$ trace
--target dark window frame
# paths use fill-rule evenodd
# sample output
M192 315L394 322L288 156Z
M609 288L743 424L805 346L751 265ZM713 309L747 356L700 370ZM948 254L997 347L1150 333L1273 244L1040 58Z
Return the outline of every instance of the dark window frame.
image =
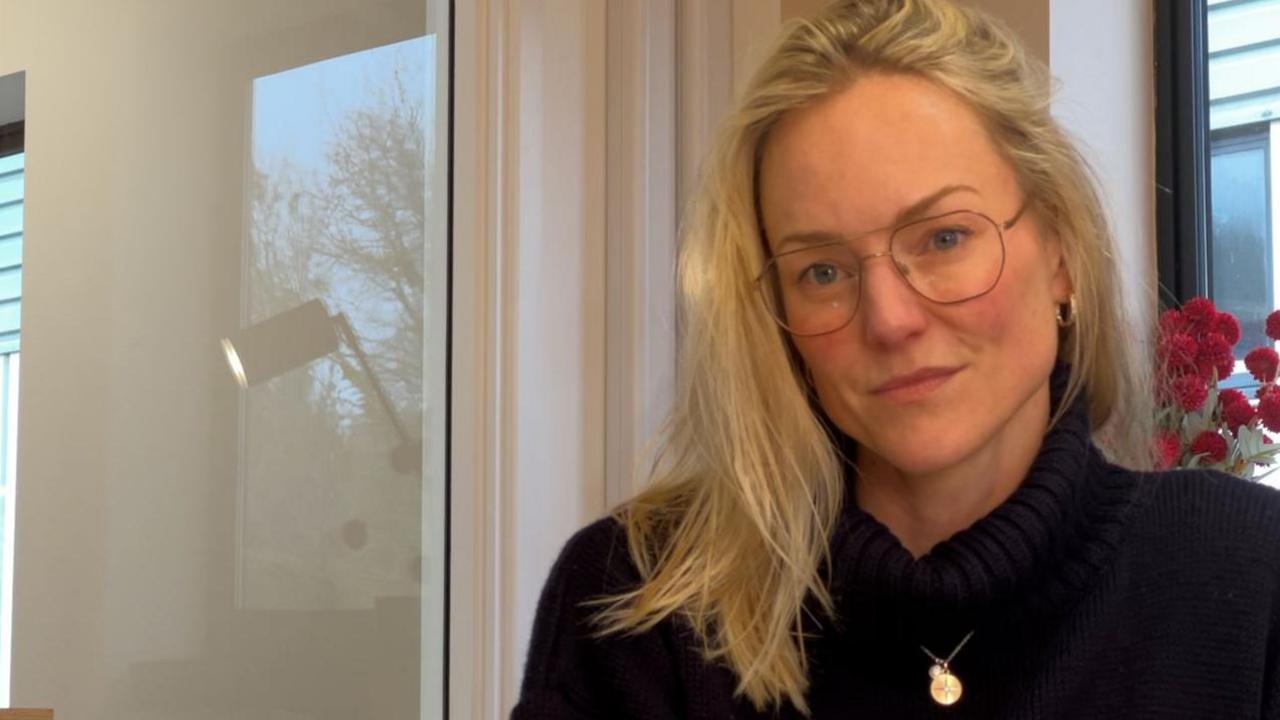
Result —
M16 154L24 151L25 122L21 120L0 126L0 157Z
M1209 222L1212 216L1208 189L1210 185L1210 152L1207 37L1207 0L1154 0L1154 36L1153 49L1155 88L1157 265L1161 304L1172 307L1200 294L1208 297L1211 259L1208 255Z

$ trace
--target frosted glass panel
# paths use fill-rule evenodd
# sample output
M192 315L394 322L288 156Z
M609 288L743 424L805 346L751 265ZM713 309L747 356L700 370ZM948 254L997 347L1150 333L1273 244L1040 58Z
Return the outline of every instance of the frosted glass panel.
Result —
M326 60L257 79L253 83L252 166L248 260L248 320L254 324L319 298L328 314L344 318L351 330L335 351L249 389L246 399L241 552L241 606L271 609L369 609L380 599L416 596L421 580L421 489L423 341L424 164L429 111L424 90L433 71L434 39L423 37Z
M443 615L446 293L445 143L447 3L425 0L132 0L0 0L0 74L27 71L22 299L23 361L13 603L12 705L53 708L58 720L384 720L439 717L443 707Z

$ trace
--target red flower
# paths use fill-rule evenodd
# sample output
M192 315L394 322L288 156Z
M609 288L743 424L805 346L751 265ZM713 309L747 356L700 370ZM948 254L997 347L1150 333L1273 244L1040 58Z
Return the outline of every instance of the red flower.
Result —
M1202 332L1216 322L1218 312L1212 301L1204 297L1195 297L1185 303L1182 308L1182 313L1194 333Z
M1256 347L1245 356L1245 366L1259 382L1268 383L1274 381L1276 377L1277 367L1280 363L1280 357L1274 349L1269 347Z
M1164 337L1156 349L1166 371L1175 374L1181 374L1186 371L1196 369L1196 358L1199 352L1199 347L1193 338L1185 333L1178 332Z
M1229 377L1234 373L1236 360L1234 354L1229 353L1220 357L1216 369L1218 379L1224 379Z
M1230 346L1233 347L1238 343L1241 337L1241 327L1237 318L1232 314L1228 312L1220 312L1216 318L1214 330L1222 335ZM1277 323L1280 324L1280 317L1277 317Z
M1190 321L1198 321L1216 317L1217 313L1216 308L1211 300L1202 296L1198 296L1189 300L1183 305L1182 310L1183 315Z
M1189 375L1176 378L1172 382L1172 392L1179 406L1188 411L1195 411L1202 407L1207 397L1208 389L1205 382L1201 377L1194 375Z
M1157 468L1162 470L1172 468L1180 457L1182 451L1181 440L1177 434L1169 431L1162 431L1157 434L1155 451Z
M1249 403L1248 398L1243 392L1237 389L1222 389L1219 394L1219 402L1224 407L1230 404L1241 403Z
M1181 311L1176 308L1171 308L1162 312L1159 318L1159 328L1162 335L1167 336L1186 331L1187 321Z
M1241 427L1249 424L1256 417L1257 411L1239 390L1225 390L1220 394L1221 412L1222 418L1226 423L1229 430L1236 432Z
M1273 392L1268 392L1265 396L1260 399L1258 406L1258 413L1261 418L1264 425L1270 430L1274 432L1280 432L1280 395Z
M1280 340L1280 309L1270 313L1267 317L1265 323L1265 332L1267 336L1273 340Z
M1216 431L1206 430L1198 434L1191 443L1189 450L1192 455L1202 455L1204 460L1214 463L1220 462L1225 459L1228 451L1228 444L1226 439Z
M1213 332L1204 336L1197 352L1196 362L1199 374L1207 380L1211 380L1216 369L1218 379L1227 377L1233 372L1235 359L1231 350L1231 346L1223 335Z

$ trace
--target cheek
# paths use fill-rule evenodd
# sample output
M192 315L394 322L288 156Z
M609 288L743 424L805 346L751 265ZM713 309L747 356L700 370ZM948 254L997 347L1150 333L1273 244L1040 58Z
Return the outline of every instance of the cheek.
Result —
M1026 302L1021 302L1021 293L1010 283L1003 282L986 295L956 308L956 312L951 314L958 324L962 324L964 331L958 334L960 340L980 341L984 344L1001 339L1013 334L1019 324L1019 316L1025 313Z
M1038 366L1045 357L1056 356L1058 339L1052 296L1047 287L1028 280L1006 283L1004 278L992 292L972 302L971 306L958 306L963 312L956 315L957 340L976 354L989 356L989 360L1012 370L1029 363Z
M846 368L855 361L854 344L847 335L845 330L822 336L794 338L793 342L805 365L816 378L828 377L842 368Z
M961 335L972 335L973 339L994 342L1022 343L1047 336L1056 337L1053 315L1054 305L1049 279L1039 274L1038 256L1028 257L1011 257L999 282L989 293L968 303L955 306L956 313L948 315L956 319L963 318L965 332Z
M850 394L852 376L851 369L855 368L859 360L855 344L843 331L831 335L793 339L795 347L809 372L811 384L819 405L829 418L849 436L863 437L863 425L858 418L859 414L850 401L857 393Z

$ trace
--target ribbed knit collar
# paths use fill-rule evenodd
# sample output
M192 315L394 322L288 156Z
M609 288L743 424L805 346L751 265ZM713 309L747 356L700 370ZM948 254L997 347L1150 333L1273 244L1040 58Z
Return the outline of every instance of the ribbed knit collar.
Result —
M1051 611L1067 601L1097 574L1096 570L1112 556L1134 488L1130 477L1108 465L1091 442L1086 399L1081 395L1045 437L1041 448L1025 480L1006 501L965 530L934 547L929 553L916 560L886 526L856 505L851 482L842 516L832 535L832 589L842 615L863 614L869 607L892 608L894 613L945 615L980 613L997 605ZM1058 366L1051 379L1051 407L1057 407L1067 384L1067 368Z

